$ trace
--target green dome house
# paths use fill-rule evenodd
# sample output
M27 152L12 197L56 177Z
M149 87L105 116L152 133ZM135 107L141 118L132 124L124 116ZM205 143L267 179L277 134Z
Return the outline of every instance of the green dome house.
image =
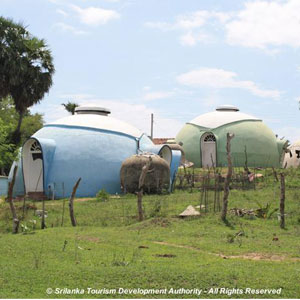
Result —
M227 138L227 133L234 133L235 135L231 142L231 150L233 165L236 167L244 167L247 153L247 161L249 167L281 167L287 145L287 141L277 139L274 133L259 119L250 115L240 112L238 108L230 105L224 105L216 109L216 111L204 114L197 117L184 125L177 135L175 141L183 147L186 155L186 159L194 163L196 167L209 167L216 166L218 167L227 166L226 144Z

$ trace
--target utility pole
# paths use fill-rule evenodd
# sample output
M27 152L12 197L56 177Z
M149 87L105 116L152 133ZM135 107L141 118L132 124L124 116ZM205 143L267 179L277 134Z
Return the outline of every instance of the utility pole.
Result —
M153 121L154 123L153 113L151 113L151 140L153 140Z

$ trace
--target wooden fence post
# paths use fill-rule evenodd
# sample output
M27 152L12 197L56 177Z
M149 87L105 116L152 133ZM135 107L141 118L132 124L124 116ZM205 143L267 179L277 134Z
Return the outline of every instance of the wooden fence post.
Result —
M75 227L76 225L76 221L74 213L74 207L73 205L76 192L78 187L81 180L81 178L79 178L73 188L73 190L71 196L69 200L69 207L70 217L72 225L73 226Z
M18 167L16 166L15 166L13 171L13 175L12 180L9 184L8 191L8 195L7 199L9 203L13 218L13 233L16 234L18 233L19 226L19 222L20 222L17 216L16 210L13 201L13 188L15 183L16 175Z
M222 208L221 217L222 221L226 222L227 210L228 205L229 187L232 174L232 169L231 150L231 141L234 137L234 134L227 133L227 142L226 147L228 166L227 175L225 179L224 187L223 204Z
M142 171L139 180L139 182L137 196L138 217L139 222L140 221L143 221L143 211L142 206L143 188L146 176L149 170L152 160L152 159L150 156L149 159L146 164L142 167Z
M45 229L46 228L45 219L45 200L43 196L42 205L42 216L41 225L41 229Z
M280 200L280 226L283 230L285 227L285 177L284 173L280 173L280 187L281 191Z

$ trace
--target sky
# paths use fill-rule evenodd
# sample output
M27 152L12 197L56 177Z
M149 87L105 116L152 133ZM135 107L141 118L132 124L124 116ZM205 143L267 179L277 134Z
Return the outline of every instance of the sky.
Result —
M262 119L278 136L288 138L291 143L300 139L300 112L299 108L300 92L300 0L259 0L255 1L215 0L0 0L0 15L11 18L16 22L22 22L32 34L45 40L53 55L56 70L50 91L39 104L31 108L32 112L43 113L47 123L68 115L61 104L69 101L84 105L94 105L109 108L112 116L127 122L145 132L150 134L150 115L154 113L154 137L175 137L177 133L187 122L201 114L212 111L219 105L228 104L237 106L241 111Z

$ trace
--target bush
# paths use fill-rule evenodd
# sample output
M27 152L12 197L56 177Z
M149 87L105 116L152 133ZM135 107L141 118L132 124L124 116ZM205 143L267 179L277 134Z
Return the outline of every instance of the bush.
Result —
M108 201L109 197L109 193L104 190L106 189L101 189L96 195L96 199L99 201L104 202Z

